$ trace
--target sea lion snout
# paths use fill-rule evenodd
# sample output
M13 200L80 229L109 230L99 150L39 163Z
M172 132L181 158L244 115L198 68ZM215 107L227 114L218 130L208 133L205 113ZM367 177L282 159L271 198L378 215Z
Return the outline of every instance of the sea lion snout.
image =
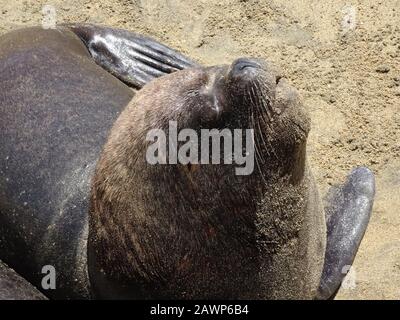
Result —
M261 68L261 65L257 59L247 58L239 58L232 63L231 67L231 71L233 74L248 71L245 69L252 68L256 68L254 69Z
M265 79L266 78L270 78L271 82L271 85L277 85L283 76L282 71L278 68L270 63L261 59L255 58L249 58L243 57L234 61L229 68L228 75L232 80L245 82L250 81L250 82L261 76Z
M228 78L235 82L240 83L245 83L251 81L257 77L262 69L262 62L260 59L246 58L239 58L233 62L228 70Z

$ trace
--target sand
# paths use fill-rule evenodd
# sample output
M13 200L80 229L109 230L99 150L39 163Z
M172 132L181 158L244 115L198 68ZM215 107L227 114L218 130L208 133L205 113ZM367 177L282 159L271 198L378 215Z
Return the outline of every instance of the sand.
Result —
M400 57L400 0L378 1L374 0L330 1L308 0L276 1L232 0L213 1L209 0L188 1L178 0L162 0L46 1L0 0L0 34L21 27L41 24L43 17L43 5L50 5L56 10L57 22L88 22L123 28L152 36L207 65L227 63L240 56L254 56L271 60L282 67L287 77L300 91L306 104L310 110L313 125L308 146L308 154L322 193L326 192L329 186L343 180L348 172L355 166L366 165L376 173L377 193L371 221L355 262L353 276L345 287L338 292L337 299L400 299Z

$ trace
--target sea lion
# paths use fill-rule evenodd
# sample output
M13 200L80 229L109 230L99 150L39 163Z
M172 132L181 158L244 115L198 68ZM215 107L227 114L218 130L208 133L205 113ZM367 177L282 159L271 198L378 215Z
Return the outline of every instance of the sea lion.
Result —
M341 266L352 262L367 225L373 202L374 188L373 174L366 168L354 169L345 185L337 188L327 202L328 222L326 226L324 211L306 156L306 142L311 123L297 93L271 64L260 60L241 58L228 65L205 68L153 40L123 31L84 25L75 25L55 30L29 29L0 38L1 95L0 104L2 145L0 151L0 257L36 285L40 282L39 271L43 265L54 265L57 271L57 289L45 294L55 298L191 298L256 299L283 298L289 299L328 298L337 290L343 277ZM152 129L167 129L170 120L176 120L180 128L254 129L255 165L253 174L240 176L235 174L235 166L224 164L151 165L146 160L146 133ZM141 89L135 94L122 82Z

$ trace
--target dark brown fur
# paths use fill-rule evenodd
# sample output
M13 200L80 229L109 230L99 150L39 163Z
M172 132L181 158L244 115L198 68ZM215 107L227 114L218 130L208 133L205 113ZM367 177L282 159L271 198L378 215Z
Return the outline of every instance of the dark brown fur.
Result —
M92 187L89 235L89 272L98 296L106 297L119 292L122 297L151 298L259 298L313 298L319 283L323 262L325 243L325 223L316 188L306 160L306 141L309 128L309 118L300 101L297 92L267 63L259 63L262 67L247 75L236 77L229 66L184 70L155 80L142 89L123 112L114 125L97 167ZM251 128L255 129L256 163L254 173L248 176L236 176L233 165L149 165L145 159L147 143L145 139L148 130L155 128L167 129L168 120L177 120L180 128ZM209 112L213 99L217 99L224 112L216 118Z

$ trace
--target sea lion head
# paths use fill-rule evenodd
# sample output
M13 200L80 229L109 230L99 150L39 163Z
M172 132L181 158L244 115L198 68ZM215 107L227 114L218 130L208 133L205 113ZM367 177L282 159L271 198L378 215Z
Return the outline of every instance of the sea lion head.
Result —
M109 281L123 285L135 282L135 292L154 297L154 292L163 292L166 297L206 297L223 295L244 296L253 290L249 277L254 272L253 267L243 265L243 257L254 257L253 264L257 261L256 230L255 222L259 206L265 199L267 192L280 193L274 181L283 180L289 185L295 185L302 179L305 163L305 145L309 127L309 119L296 91L272 64L258 59L241 58L228 65L183 70L154 80L140 90L115 123L97 166L92 186L90 215L89 256L96 257L91 274L102 272ZM211 164L193 163L151 164L146 157L150 142L145 138L153 128L165 132L168 141L171 121L176 121L178 131L189 128L199 133L203 129L253 129L255 169L248 175L235 174L235 164ZM238 281L249 284L246 288L235 288L231 280L224 280L224 274L235 272ZM213 289L201 276L205 272L220 283ZM297 222L283 233L297 233ZM191 287L187 278L197 274L199 277ZM284 202L276 199L276 207Z
M281 71L270 63L259 59L239 58L230 65L186 69L154 80L142 89L117 121L112 131L108 145L115 151L116 144L127 150L130 144L136 157L140 157L146 154L148 143L144 143L150 130L162 129L168 137L170 121L176 122L177 130L190 129L198 131L199 136L201 129L253 130L256 163L260 171L262 163L267 162L267 167L262 170L265 174L278 172L282 175L293 174L293 157L297 157L304 148L310 125L309 117L302 104L297 92L283 76ZM124 142L113 142L115 137L120 138L124 128L132 128L127 133L134 137L135 145ZM122 156L126 151L120 150Z

